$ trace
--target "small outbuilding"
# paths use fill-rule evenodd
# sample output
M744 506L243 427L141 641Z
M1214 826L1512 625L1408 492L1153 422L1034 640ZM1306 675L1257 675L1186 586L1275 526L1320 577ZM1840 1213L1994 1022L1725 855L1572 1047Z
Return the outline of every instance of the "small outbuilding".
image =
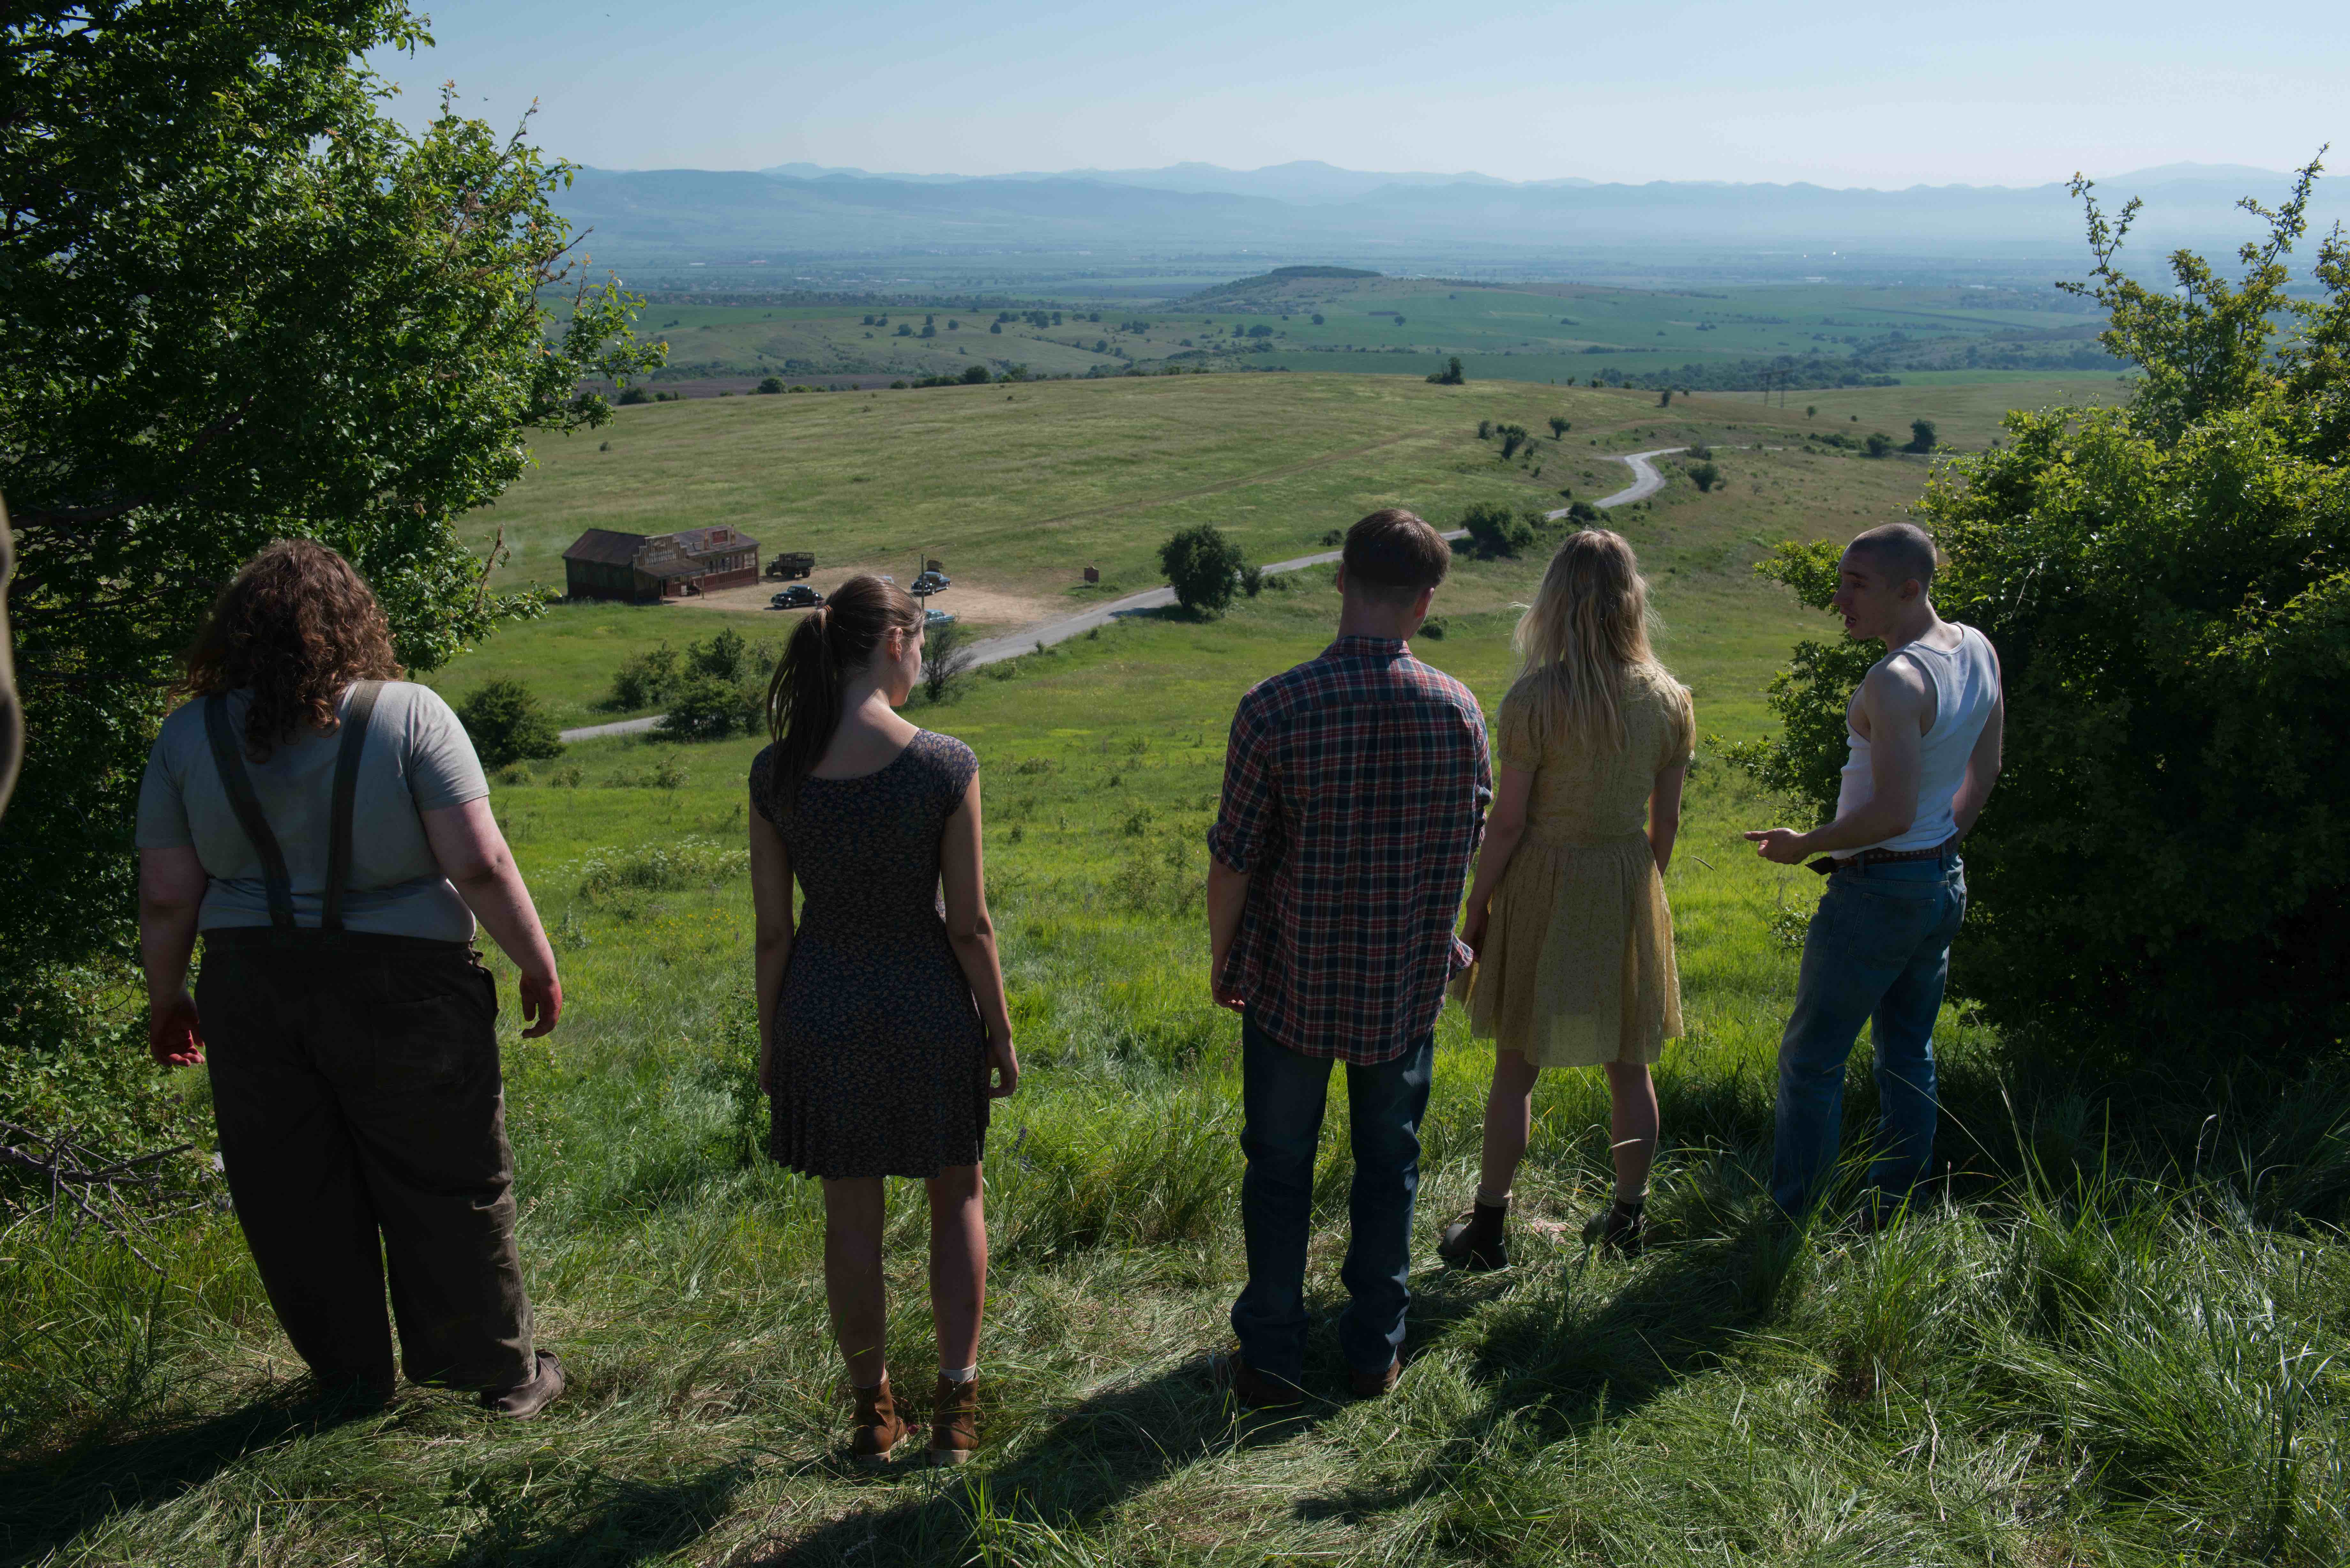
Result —
M564 554L567 594L570 598L650 602L756 584L759 579L759 542L732 527L713 526L654 535L588 528Z

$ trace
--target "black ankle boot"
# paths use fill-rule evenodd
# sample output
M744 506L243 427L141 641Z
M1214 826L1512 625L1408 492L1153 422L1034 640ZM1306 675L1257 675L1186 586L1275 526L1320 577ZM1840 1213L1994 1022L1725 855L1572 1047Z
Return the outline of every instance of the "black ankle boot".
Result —
M1440 1234L1438 1253L1446 1263L1471 1271L1484 1271L1503 1268L1509 1262L1505 1230L1507 1204L1487 1205L1478 1201L1465 1217L1446 1227Z
M1606 1251L1627 1258L1637 1257L1644 1251L1646 1243L1645 1202L1627 1204L1619 1199L1607 1210L1593 1217L1583 1229L1586 1245L1596 1245Z

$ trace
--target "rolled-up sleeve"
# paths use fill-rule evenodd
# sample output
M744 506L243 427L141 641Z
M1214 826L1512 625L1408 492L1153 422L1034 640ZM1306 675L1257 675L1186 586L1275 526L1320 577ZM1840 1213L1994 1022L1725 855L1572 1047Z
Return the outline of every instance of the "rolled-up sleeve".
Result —
M1218 816L1208 833L1208 848L1217 861L1235 873L1249 875L1279 860L1286 842L1280 816L1276 775L1265 717L1253 691L1239 706L1232 727Z

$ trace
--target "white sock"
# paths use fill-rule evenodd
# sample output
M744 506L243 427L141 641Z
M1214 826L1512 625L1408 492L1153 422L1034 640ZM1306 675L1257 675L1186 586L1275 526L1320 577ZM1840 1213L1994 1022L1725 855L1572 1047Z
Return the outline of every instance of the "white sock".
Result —
M951 1382L962 1383L972 1381L976 1375L978 1366L974 1365L958 1369L941 1368L941 1377Z

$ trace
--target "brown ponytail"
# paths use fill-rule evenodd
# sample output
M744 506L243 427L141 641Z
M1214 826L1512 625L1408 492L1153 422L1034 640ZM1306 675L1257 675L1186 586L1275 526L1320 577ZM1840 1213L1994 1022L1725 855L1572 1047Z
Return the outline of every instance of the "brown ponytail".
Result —
M792 811L800 786L827 750L843 715L842 695L849 677L867 669L892 628L911 633L921 626L922 614L904 590L872 575L859 575L837 587L827 603L806 614L791 636L771 681L767 698L768 726L775 744L774 784L776 803L786 819Z

